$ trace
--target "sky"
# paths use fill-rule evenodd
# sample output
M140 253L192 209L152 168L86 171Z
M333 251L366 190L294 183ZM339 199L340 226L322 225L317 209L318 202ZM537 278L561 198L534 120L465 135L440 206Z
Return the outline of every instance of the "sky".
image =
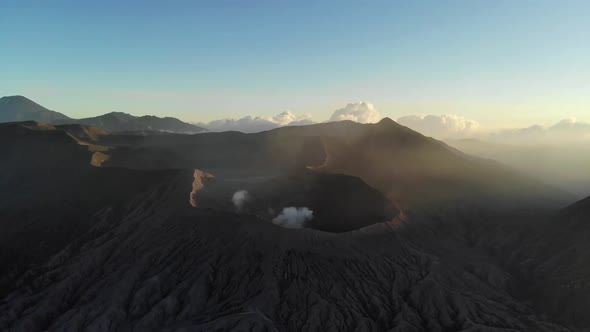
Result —
M0 13L0 95L24 95L47 107L74 117L87 117L113 111L142 115L147 114L176 116L187 121L206 122L217 119L250 115L271 116L286 110L299 114L311 113L316 121L327 120L332 112L351 102L366 101L375 105L383 116L395 118L407 115L456 114L493 127L518 127L536 123L546 125L571 117L590 123L590 1L503 0L427 1L225 1L50 1L6 0Z

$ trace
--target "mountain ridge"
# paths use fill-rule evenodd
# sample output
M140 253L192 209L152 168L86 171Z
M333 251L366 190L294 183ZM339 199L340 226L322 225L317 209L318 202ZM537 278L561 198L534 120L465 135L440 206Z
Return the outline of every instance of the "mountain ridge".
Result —
M0 98L0 122L10 122L37 121L55 125L78 124L87 125L100 128L110 132L136 132L155 131L175 133L182 133L193 134L208 131L204 128L200 127L182 121L173 117L159 117L151 115L137 116L121 112L110 112L99 116L77 119L70 118L64 114L50 110L24 96L17 95L13 96L7 96Z
M199 133L207 131L206 129L187 123L173 117L159 117L151 115L137 116L121 112L111 112L105 114L93 117L78 119L73 121L67 120L57 121L58 124L74 123L87 125L101 128L110 132L130 132L155 131L191 134Z

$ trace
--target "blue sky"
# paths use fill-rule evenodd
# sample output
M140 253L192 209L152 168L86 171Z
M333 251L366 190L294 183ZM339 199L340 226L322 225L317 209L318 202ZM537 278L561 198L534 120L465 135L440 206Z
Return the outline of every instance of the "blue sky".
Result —
M332 111L349 102L362 100L374 103L384 116L397 117L410 114L458 114L491 126L547 124L569 116L590 121L590 1L305 1L19 1L2 1L0 16L0 95L23 94L48 107L75 117L95 115L115 110L136 114L172 115L191 121L207 121L219 118L252 115L273 115L284 110L312 114L317 121L327 119Z

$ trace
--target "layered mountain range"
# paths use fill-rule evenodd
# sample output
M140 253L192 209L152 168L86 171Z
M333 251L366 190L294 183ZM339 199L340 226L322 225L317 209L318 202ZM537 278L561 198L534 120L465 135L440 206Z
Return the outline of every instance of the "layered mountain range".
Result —
M0 228L0 329L13 331L564 331L589 330L590 321L585 313L590 302L590 255L588 249L590 206L587 199L576 203L573 196L494 161L473 157L387 119L373 125L347 121L277 129L252 135L233 132L193 135L112 133L85 125L52 125L36 122L0 124Z
M181 121L175 118L169 117L160 118L155 116L135 116L120 112L112 112L100 116L78 119L74 119L55 111L49 110L27 98L22 96L8 96L0 98L0 122L37 121L56 125L65 124L79 124L97 127L110 132L131 132L135 134L142 134L164 132L182 133L191 134L198 133L206 131L206 129L187 123Z

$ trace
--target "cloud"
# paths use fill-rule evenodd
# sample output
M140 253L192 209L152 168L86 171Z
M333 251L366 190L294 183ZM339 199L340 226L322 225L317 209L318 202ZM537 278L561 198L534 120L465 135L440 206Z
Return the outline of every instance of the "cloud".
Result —
M546 128L539 125L534 125L529 127L516 129L506 129L500 130L489 135L488 139L495 141L505 142L520 143L531 140L541 141L546 140L547 136Z
M562 120L556 124L548 128L548 132L555 134L561 134L577 136L581 136L587 138L590 134L590 123L579 122L574 118L569 118Z
M291 126L312 124L314 123L311 119L311 115L307 113L302 115L296 115L288 110L273 117L258 117L248 116L238 119L233 119L229 118L225 119L215 120L205 124L201 123L197 124L211 131L238 131L246 133L251 133L265 131L277 128L283 126Z
M572 118L563 119L555 124L550 126L533 125L525 128L507 129L501 129L491 132L485 129L477 122L458 115L409 115L398 118L397 122L402 125L406 126L425 135L439 139L456 138L470 138L477 137L486 140L509 144L552 144L586 142L590 141L590 123L580 122Z
M247 191L245 190L239 190L234 193L232 197L232 201L235 207L238 212L242 210L245 204L248 200L249 199L249 195Z
M289 111L285 111L273 117L272 118L272 122L273 122L281 126L290 125L291 125L296 122L305 121L311 121L311 114L307 113L298 116L293 113Z
M200 125L211 131L240 131L246 133L258 132L263 131L270 130L279 127L279 125L262 117L256 117L248 116L238 119L225 119L215 120L205 124Z
M545 127L538 125L534 125L529 127L516 129L506 129L490 134L488 139L495 141L506 143L544 144L585 142L590 141L590 123L579 122L571 118L562 120L551 126Z
M196 125L203 127L211 131L217 132L226 131L238 131L246 133L252 133L270 130L285 126L295 126L310 125L315 123L311 118L311 114L308 113L297 115L289 111L285 111L272 117L250 116L246 116L238 119L230 118L215 120L208 123L196 123ZM380 121L382 117L377 109L371 103L363 102L350 103L343 108L334 111L329 121L335 121L350 120L361 123L374 123Z
M279 226L286 228L295 228L297 229L304 228L307 222L313 219L313 211L305 207L298 207L300 208L292 207L287 207L282 210L282 212L272 220L273 223Z
M379 122L382 118L379 111L375 108L373 104L366 102L357 102L355 103L349 103L343 108L334 111L329 121L338 121L349 120L361 123L374 123Z
M441 139L450 138L454 138L474 136L478 133L480 126L476 121L470 120L458 115L429 115L423 116L415 115L403 116L397 120L398 123L423 134L424 135Z

